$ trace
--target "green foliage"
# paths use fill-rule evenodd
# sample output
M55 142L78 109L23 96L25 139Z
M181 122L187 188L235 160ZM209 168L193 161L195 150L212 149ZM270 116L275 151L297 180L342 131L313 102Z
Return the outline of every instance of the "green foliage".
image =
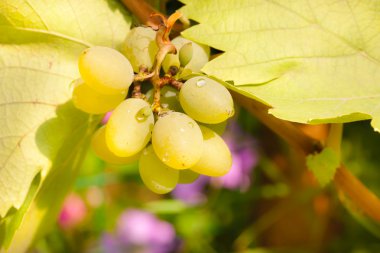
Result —
M288 1L279 0L271 1L232 1L207 0L203 1L183 0L186 6L180 10L189 18L201 23L183 32L184 36L198 42L206 44L226 52L206 65L203 69L206 73L232 83L229 88L265 103L273 107L269 112L280 118L303 123L346 122L373 118L371 123L375 130L380 131L380 101L379 97L380 65L380 3L376 1L333 1L308 1L304 0Z
M59 209L60 203L72 183L90 132L99 119L90 117L74 108L70 102L71 94L70 82L79 76L77 68L77 59L80 52L89 45L99 45L118 47L129 30L130 20L116 1L108 0L97 1L93 0L77 1L57 0L45 1L33 0L11 1L0 2L0 112L3 124L0 139L1 150L0 159L0 217L7 218L0 221L1 230L5 232L0 242L4 248L10 245L9 252L21 252L27 248L37 230L44 231L43 227L49 225Z
M322 187L326 185L333 179L335 172L338 167L340 162L338 157L334 150L330 148L325 148L321 153L314 155L309 155L307 158L307 165L308 167L313 173Z

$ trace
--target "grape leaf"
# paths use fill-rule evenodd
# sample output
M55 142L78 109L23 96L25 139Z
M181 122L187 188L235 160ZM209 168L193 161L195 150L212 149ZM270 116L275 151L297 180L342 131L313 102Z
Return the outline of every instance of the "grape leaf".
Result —
M77 168L80 161L83 147L92 129L96 123L96 119L76 110L71 103L71 81L79 76L77 68L77 57L83 49L92 45L101 45L118 48L130 28L131 19L117 0L9 0L0 2L0 117L2 124L0 134L0 217L7 218L0 221L1 226L11 225L12 229L8 226L7 235L2 240L9 243L11 235L18 229L18 233L34 232L48 213L49 205L51 209L59 209L59 201L72 183L73 168ZM32 180L40 176L38 190L25 203ZM27 227L24 222L28 219L32 222ZM39 214L33 218L32 213ZM18 214L17 209L23 210ZM53 202L48 205L48 200Z
M202 71L225 81L232 81L229 88L271 106L270 113L279 118L302 123L346 122L373 118L371 123L375 130L380 131L380 2L368 0L359 1L355 0L340 1L330 0L309 1L305 0L244 0L240 1L226 0L222 4L217 0L196 1L192 0L181 0L186 4L181 10L187 17L201 23L183 32L186 37L226 52L207 64Z
M307 156L307 165L309 169L310 170L311 170L321 186L323 187L327 185L333 178L335 174L335 172L339 165L340 161L337 154L336 154L332 148L326 147L328 148L323 149L321 153Z

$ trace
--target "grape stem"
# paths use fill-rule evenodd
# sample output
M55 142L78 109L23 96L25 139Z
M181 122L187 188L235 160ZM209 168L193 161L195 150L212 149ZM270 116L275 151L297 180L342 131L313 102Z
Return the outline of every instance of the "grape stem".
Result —
M152 14L149 16L157 16L161 18L161 23L157 32L156 38L156 42L159 48L157 55L156 53L155 61L153 65L153 75L151 79L154 89L154 98L152 106L152 111L158 114L163 110L160 104L160 96L161 88L167 83L166 80L162 80L160 77L160 72L161 66L167 54L176 54L176 49L169 39L169 35L173 25L183 14L176 12L171 15L167 20L164 15L157 13Z
M167 54L175 54L176 50L175 46L171 42L169 36L171 30L176 21L183 15L177 11L168 18L163 15L159 13L154 13L150 14L149 18L155 17L159 17L159 24L147 22L151 19L146 19L147 25L151 26L152 28L157 27L156 42L159 49L157 53L150 73L144 66L141 66L138 74L134 78L134 88L132 93L132 97L137 97L142 98L143 94L141 92L141 82L149 79L152 84L154 89L154 93L152 107L152 111L155 113L160 114L163 109L160 104L160 98L161 88L165 85L169 84L178 89L182 86L181 82L175 80L172 76L172 74L176 74L177 70L171 69L169 74L165 75L164 77L160 77L160 72L161 66ZM142 3L142 7L150 11L154 9L147 7L146 3ZM129 6L136 8L135 2L130 2Z
M305 154L305 155L319 152L324 148L321 142L310 137L303 133L300 129L290 122L279 119L267 113L269 107L247 97L234 91L231 91L234 100L240 102L238 103L274 132L281 137L291 145ZM342 164L337 169L333 180L338 192L347 197L354 203L356 207L373 220L380 223L380 199L372 192ZM335 127L329 129L336 132L339 136L341 131L339 124Z
M235 101L237 102L259 120L291 145L304 153L305 155L319 152L324 148L321 142L308 136L292 123L278 119L268 113L269 107L264 105L257 101L244 96L234 91L231 91ZM334 177L334 183L338 191L349 197L356 206L366 215L375 221L380 222L380 199L363 184L342 164L337 170ZM149 18L154 10L145 0L122 0L125 6L143 23L152 27L158 24ZM179 25L174 27L176 32L182 31L183 26ZM171 82L172 86L177 84L175 82ZM158 80L156 80L158 86L159 88ZM178 85L179 89L182 85Z

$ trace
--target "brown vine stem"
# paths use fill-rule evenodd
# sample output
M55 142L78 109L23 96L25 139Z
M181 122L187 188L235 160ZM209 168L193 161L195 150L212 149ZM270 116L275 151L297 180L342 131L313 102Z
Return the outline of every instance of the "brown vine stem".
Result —
M319 141L312 138L303 133L300 129L290 122L284 121L274 117L267 112L269 107L262 104L256 101L246 97L236 92L232 91L231 92L235 100L243 107L268 127L292 146L304 152L305 155L319 152L323 147ZM380 199L362 183L342 164L336 171L334 178L334 183L337 189L346 196L350 198L353 203L367 216L380 223Z
M254 100L248 98L238 93L231 91L235 101L236 101L264 124L291 145L302 151L306 155L322 151L323 145L317 140L313 139L305 134L292 123L278 119L268 113L268 107ZM375 221L380 222L380 202L379 198L357 179L351 172L346 169L344 165L341 165L337 170L334 179L334 183L337 189L346 196L350 198L353 203L366 215ZM122 1L130 11L134 13L141 22L149 25L149 18L152 12L156 11L143 0L122 0Z
M160 70L162 63L164 60L166 55L172 53L176 53L176 49L169 39L169 35L173 25L177 19L179 19L183 14L176 12L167 19L162 14L156 13L150 14L150 16L157 16L161 19L161 23L157 32L156 39L157 44L159 48L155 60L153 67L153 75L151 81L153 85L154 89L154 98L152 107L153 111L159 114L162 109L160 103L160 93L161 88L166 84L160 76Z
M158 13L158 11L156 10L144 0L122 0L122 2L127 8L130 11L135 15L140 22L144 24L153 28L157 29L159 24L159 21L155 19L152 19L150 15L153 13Z

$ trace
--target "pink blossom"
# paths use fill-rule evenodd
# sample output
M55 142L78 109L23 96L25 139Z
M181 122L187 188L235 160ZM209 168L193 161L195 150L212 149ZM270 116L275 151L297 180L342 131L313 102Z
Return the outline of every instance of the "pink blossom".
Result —
M87 209L85 204L81 197L78 194L72 193L71 194L67 196L64 202L58 219L58 223L60 227L67 230L68 229L72 229L77 226L84 220L87 213Z

